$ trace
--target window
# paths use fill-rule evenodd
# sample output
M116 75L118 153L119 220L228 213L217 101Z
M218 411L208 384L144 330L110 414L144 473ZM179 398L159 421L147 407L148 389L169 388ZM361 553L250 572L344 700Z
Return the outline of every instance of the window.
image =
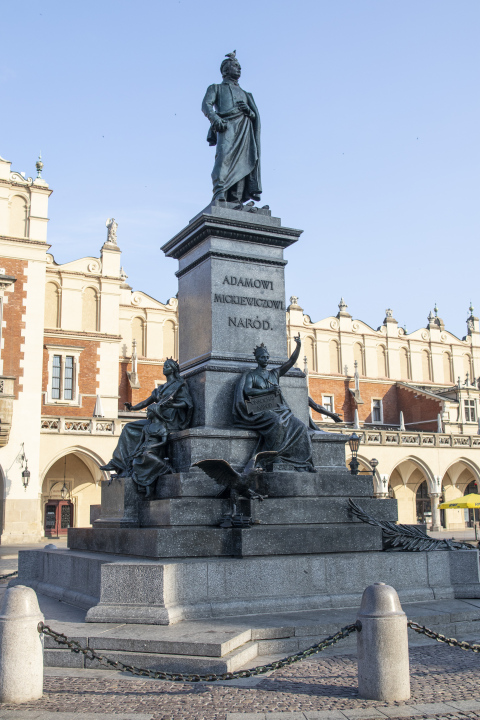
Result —
M60 399L61 387L61 355L54 355L53 359L52 374L52 399Z
M73 391L74 369L74 360L73 356L66 356L65 359L64 386L64 400L73 400Z
M476 404L475 400L464 399L465 415L465 422L476 422Z
M334 412L334 396L330 395L323 395L322 398L322 404L326 410L333 413ZM328 418L328 415L323 417Z
M372 423L383 423L383 404L381 399L372 399Z
M49 375L45 403L70 403L75 405L79 405L81 399L79 391L79 380L80 365L79 360L83 347L63 347L59 345L46 345L49 355L48 363Z

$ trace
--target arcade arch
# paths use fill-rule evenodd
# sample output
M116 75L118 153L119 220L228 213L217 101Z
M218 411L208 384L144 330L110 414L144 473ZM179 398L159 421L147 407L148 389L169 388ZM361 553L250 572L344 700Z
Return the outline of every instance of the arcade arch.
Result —
M105 461L95 457L87 451L76 448L72 448L62 452L50 462L43 475L42 490L42 520L45 533L51 536L66 535L68 527L87 527L91 526L90 517L90 507L101 504L101 480L104 476L99 467ZM65 485L66 491L62 491Z

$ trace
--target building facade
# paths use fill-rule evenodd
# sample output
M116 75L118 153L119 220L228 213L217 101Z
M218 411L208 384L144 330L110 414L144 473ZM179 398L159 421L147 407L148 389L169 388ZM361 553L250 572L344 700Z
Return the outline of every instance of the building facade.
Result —
M107 220L107 232L98 257L86 257L63 264L57 264L47 242L48 199L52 191L41 176L42 164L38 162L36 180L11 170L11 163L0 158L0 308L1 318L0 393L1 543L37 542L45 535L54 537L66 533L68 526L89 526L90 508L100 503L100 481L107 478L99 468L110 459L123 426L133 415L124 411L124 402L135 403L148 396L155 385L163 382L163 358L177 355L177 301L173 298L164 304L139 291L133 291L121 266L121 252L117 242L117 225L113 219Z
M58 265L47 242L48 200L52 191L42 176L43 163L38 160L35 180L11 169L11 163L0 157L0 516L2 544L30 542L67 533L68 526L89 526L92 509L100 503L100 482L107 477L99 468L109 460L125 423L139 416L125 411L124 402L136 403L147 397L155 386L163 382L163 363L167 357L178 357L178 318L176 298L162 303L130 287L122 267L115 219L109 219L98 257L85 257ZM390 309L378 330L352 318L343 299L336 314L314 323L292 296L287 312L287 331L291 351L294 346L293 336L300 333L305 356L300 365L308 374L310 394L319 403L343 417L339 425L313 412L318 428L351 434L354 429L362 440L359 456L363 470L370 470L373 456L379 461L372 492L379 497L393 496L398 499L400 522L427 524L435 529L463 529L474 517L456 509L440 514L437 504L477 490L480 479L480 439L478 422L480 374L480 327L471 307L463 340L446 330L437 310L429 315L426 327L410 333L398 326Z
M371 458L378 460L374 491L378 497L394 496L399 502L399 521L405 523L425 523L434 529L462 529L473 521L473 514L462 510L438 511L441 500L451 500L469 492L477 492L480 479L480 440L478 419L480 384L480 325L470 306L465 338L460 339L446 330L436 308L429 315L426 327L411 333L400 327L388 308L382 325L375 330L362 321L353 319L342 298L337 314L314 323L299 305L298 298L292 297L287 312L287 326L291 345L293 336L300 333L305 351L304 364L308 373L310 393L316 402L341 415L344 422L332 426L330 419L313 413L320 428L351 433L354 429L362 440L358 457L364 470L371 470Z

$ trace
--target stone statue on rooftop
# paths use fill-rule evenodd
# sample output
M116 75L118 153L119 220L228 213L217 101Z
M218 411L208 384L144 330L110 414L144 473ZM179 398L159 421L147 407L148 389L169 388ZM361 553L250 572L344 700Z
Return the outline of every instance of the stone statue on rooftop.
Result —
M107 242L117 244L117 232L118 224L113 217L106 220L106 226L108 231L107 238Z
M216 147L215 164L212 172L213 190L213 200L242 203L250 200L259 201L262 190L260 174L260 117L252 95L241 88L238 83L241 73L241 67L236 57L236 51L227 54L220 67L223 80L220 84L210 85L203 100L202 110L211 124L207 137L209 144Z

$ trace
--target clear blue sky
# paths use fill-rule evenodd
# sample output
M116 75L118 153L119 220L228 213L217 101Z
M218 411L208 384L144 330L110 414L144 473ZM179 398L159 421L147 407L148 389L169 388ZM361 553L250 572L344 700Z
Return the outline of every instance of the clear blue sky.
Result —
M209 0L84 0L1 3L2 53L0 68L0 155L12 161L14 169L34 175L37 152L43 150L44 176L54 190L50 203L49 240L58 263L97 253L106 236L105 219L113 215L119 223L118 238L130 284L163 301L176 292L175 261L165 259L159 248L209 202L214 151L206 142L208 123L199 108L206 87L220 79L219 66L225 54L235 48L243 69L241 85L253 94L262 116L263 201L288 225L305 229L301 241L287 252L287 298L294 293L314 321L337 312L339 297L344 295L351 313L376 328L383 321L385 308L391 307L397 320L411 331L423 325L436 300L447 328L462 337L470 298L480 315L478 272L479 225L480 123L480 1L474 0L267 0L227 3Z

